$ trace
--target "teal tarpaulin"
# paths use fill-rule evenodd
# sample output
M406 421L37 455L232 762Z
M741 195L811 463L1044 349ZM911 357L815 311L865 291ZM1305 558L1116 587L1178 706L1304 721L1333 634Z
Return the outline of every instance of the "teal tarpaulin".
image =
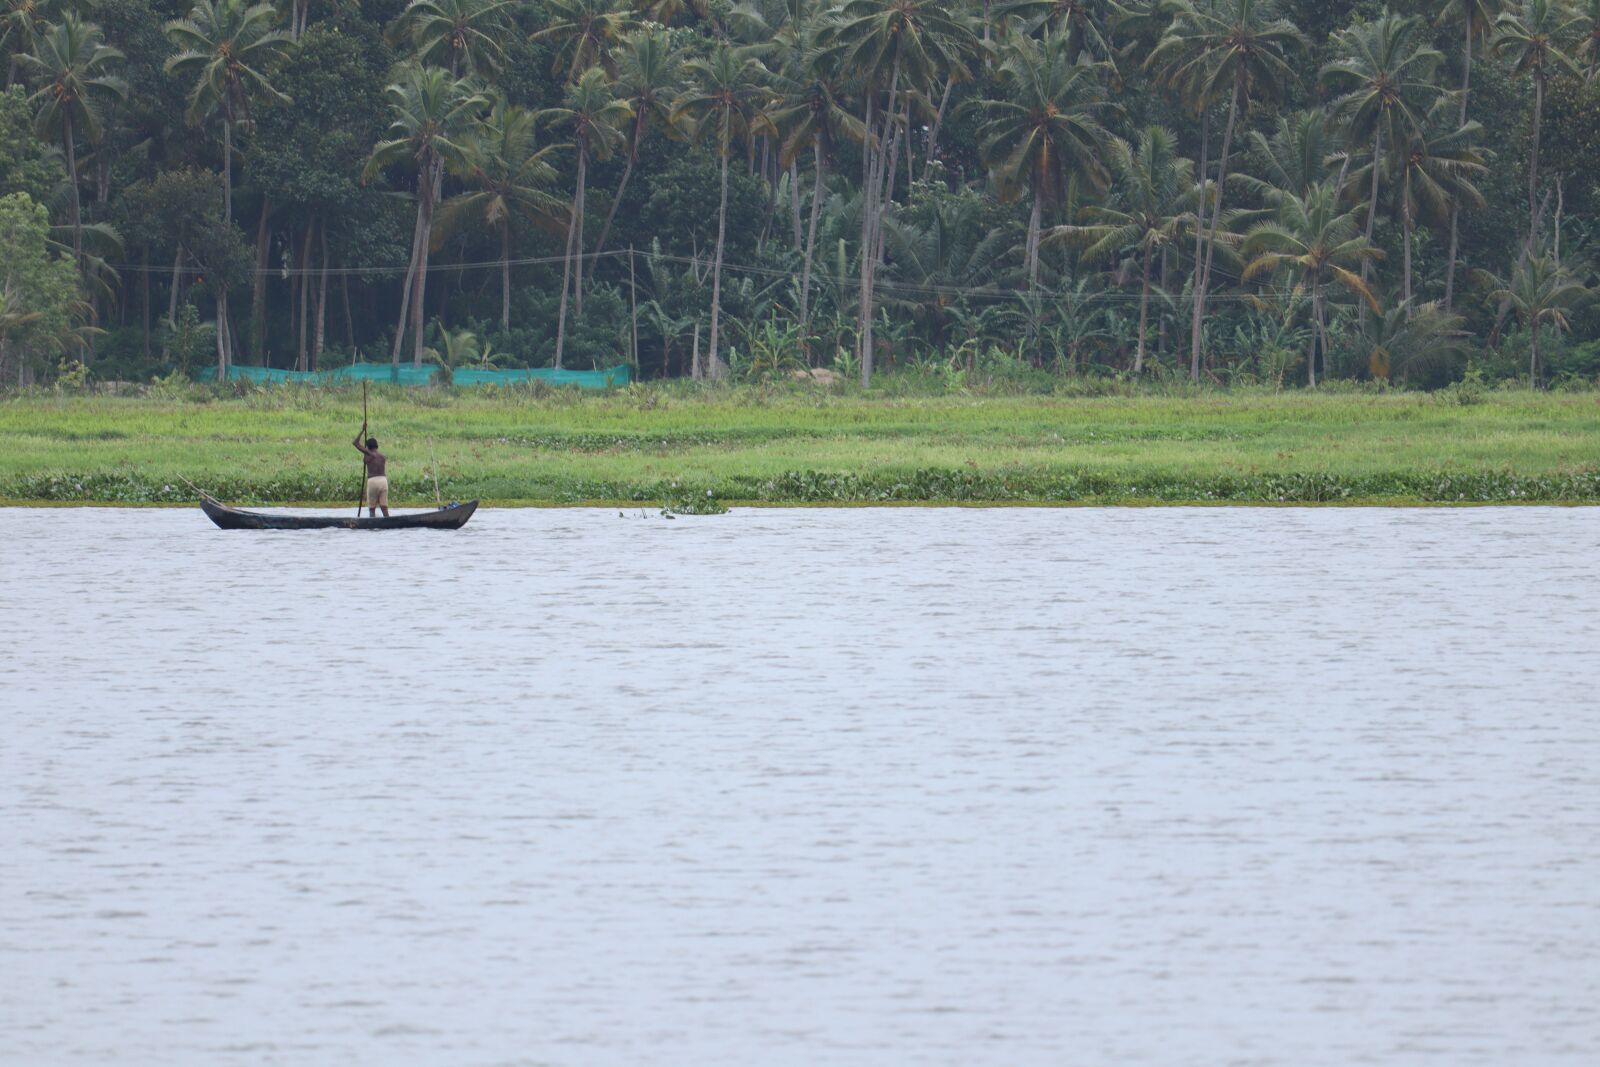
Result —
M631 377L630 367L623 365L604 370L590 371L559 370L550 368L511 370L489 370L465 368L455 370L452 375L454 384L462 386L497 385L509 385L541 380L554 385L576 385L583 388L602 389L629 384Z
M383 382L411 386L429 385L440 371L438 367L401 364L361 363L323 371L305 372L250 366L229 366L227 380L280 384L320 384L359 381ZM505 370L461 368L453 372L453 383L460 386L506 386L541 381L557 386L572 385L587 389L604 389L627 384L631 381L630 368L625 365L598 371L557 370L550 368ZM208 367L196 374L199 381L216 381L217 373L215 367Z

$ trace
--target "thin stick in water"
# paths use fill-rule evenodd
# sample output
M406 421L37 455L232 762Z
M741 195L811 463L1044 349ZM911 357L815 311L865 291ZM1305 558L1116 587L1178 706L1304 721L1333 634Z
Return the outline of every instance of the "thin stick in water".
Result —
M442 498L440 492L437 473L437 464L432 435L429 436L430 457L437 505L442 508Z

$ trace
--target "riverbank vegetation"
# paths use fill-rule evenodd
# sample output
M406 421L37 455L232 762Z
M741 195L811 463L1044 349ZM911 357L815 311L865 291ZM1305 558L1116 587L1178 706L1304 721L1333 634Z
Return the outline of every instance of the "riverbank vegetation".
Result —
M142 381L237 363L317 370L358 359L503 366L635 367L637 377L721 377L745 368L827 367L866 384L883 369L972 367L990 354L1079 375L1181 376L1221 384L1378 380L1437 387L1478 372L1540 384L1600 378L1600 312L1593 301L1592 223L1600 207L1600 6L1582 0L798 0L375 0L339 5L211 0L41 0L7 5L0 20L0 382Z
M413 507L433 502L433 459L445 498L528 504L821 503L1360 503L1600 502L1600 399L1596 395L1453 389L1430 394L1348 389L1289 393L1172 388L1169 396L1125 384L1117 396L985 395L904 388L898 395L769 383L756 386L640 385L598 396L540 389L472 393L384 388L372 392L372 426L387 454L396 501ZM337 503L353 499L360 480L359 458L349 444L362 402L355 390L279 388L197 392L183 399L42 396L0 403L0 498L11 502L182 503L195 499L184 479L234 503Z

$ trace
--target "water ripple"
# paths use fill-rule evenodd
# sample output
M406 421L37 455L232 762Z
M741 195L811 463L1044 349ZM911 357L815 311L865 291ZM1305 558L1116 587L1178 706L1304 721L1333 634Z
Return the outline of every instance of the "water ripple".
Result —
M1589 510L772 510L669 522L618 521L613 511L484 511L460 534L220 533L194 511L0 510L0 1062L24 1064L944 1064L1579 1065L1600 1061L1600 707L1593 680L1600 637L1600 512Z

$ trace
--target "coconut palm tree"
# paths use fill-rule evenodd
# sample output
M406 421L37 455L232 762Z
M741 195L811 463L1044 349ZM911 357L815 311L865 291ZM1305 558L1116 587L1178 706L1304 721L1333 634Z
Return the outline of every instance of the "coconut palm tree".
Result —
M1471 83L1474 61L1474 46L1489 37L1494 23L1504 9L1506 0L1445 0L1436 19L1437 24L1455 23L1464 35L1462 59L1462 81L1459 96L1458 126L1465 126L1468 120ZM1460 220L1458 203L1452 208L1450 248L1448 258L1444 306L1447 311L1453 306L1455 274L1459 255ZM1600 0L1590 0L1599 5Z
M72 246L75 265L81 262L83 247L77 148L78 135L91 143L99 142L102 130L100 106L126 97L126 83L110 71L124 58L121 52L105 43L100 27L68 13L59 24L47 26L38 39L36 53L19 57L35 74L40 85L31 99L36 108L35 125L40 138L60 140L66 161L69 187L69 222L73 232Z
M624 39L618 64L617 92L632 110L632 120L629 126L624 161L624 169L596 245L595 254L603 252L619 207L623 200L645 139L653 125L670 131L672 106L680 87L682 60L664 32L658 28L637 31Z
M810 298L818 225L824 202L826 177L844 142L865 140L865 127L849 108L839 70L833 65L833 55L813 44L805 46L774 78L774 94L768 117L781 138L780 163L791 167L799 155L809 150L813 158L813 190L803 249L799 304L801 335L809 335Z
M853 72L861 81L865 145L862 178L863 201L858 304L858 352L863 386L869 384L873 368L873 306L872 285L879 256L881 216L890 196L895 168L890 149L899 147L899 138L890 136L897 126L909 126L909 118L901 118L901 100L908 117L912 101L901 93L902 83L921 87L949 79L950 74L966 70L966 59L980 48L973 18L949 0L843 0L819 30L818 44L829 52L837 70Z
M24 56L36 53L39 37L50 24L57 11L57 0L3 0L0 4L0 50L7 58L7 69L3 88L9 88L13 83Z
M632 11L664 26L670 25L678 16L689 14L702 21L710 21L713 17L713 6L709 0L632 0Z
M768 72L773 93L770 102L775 106L777 89L788 73L803 66L806 53L812 42L810 27L817 23L818 7L812 0L740 0L729 12L725 21L730 42L755 48ZM755 161L757 147L760 153L756 171L766 184L768 199L768 218L757 245L765 243L767 233L777 216L777 200L780 193L786 191L791 211L794 247L798 252L803 246L801 195L797 161L783 159L781 149L782 130L772 136L760 135L753 139L751 158ZM789 181L782 180L786 170Z
M537 135L538 115L532 111L497 98L490 113L479 122L470 139L466 159L469 179L476 187L442 203L436 225L441 234L450 232L469 219L476 219L495 232L500 242L502 295L501 327L510 328L512 222L518 216L552 228L565 212L565 202L549 191L558 176L549 159L553 146L539 147Z
M1331 181L1314 185L1304 196L1287 193L1280 199L1275 220L1257 224L1246 236L1241 249L1248 263L1243 275L1245 281L1283 271L1293 275L1297 284L1310 293L1315 334L1312 352L1307 360L1308 384L1316 386L1316 348L1319 341L1325 365L1331 347L1327 324L1327 287L1335 283L1359 298L1376 313L1378 300L1360 274L1361 265L1380 256L1380 252L1361 234L1355 210L1339 213L1339 197Z
M1369 317L1359 336L1366 350L1368 371L1375 378L1383 380L1404 379L1418 372L1441 367L1473 352L1472 336L1465 330L1463 317L1447 310L1438 302L1429 302L1414 306L1409 301Z
M1370 144L1370 164L1365 170L1370 186L1365 235L1370 242L1374 237L1381 181L1386 171L1385 149L1422 135L1430 109L1444 91L1435 78L1444 56L1426 42L1426 27L1419 17L1402 17L1390 13L1373 23L1359 23L1337 35L1334 43L1341 56L1323 67L1321 82L1336 95L1330 111L1343 122L1352 146ZM1364 273L1371 262L1363 263Z
M1475 57L1474 50L1477 43L1489 37L1496 21L1506 8L1508 0L1443 0L1434 21L1438 25L1454 25L1463 35L1461 99L1461 122L1465 123L1467 114L1467 97L1470 91Z
M1517 263L1508 281L1485 272L1480 275L1492 288L1487 297L1491 302L1507 304L1515 313L1518 319L1530 332L1530 388L1536 388L1541 367L1541 332L1546 325L1560 331L1570 329L1570 313L1593 298L1594 294L1548 252L1539 251L1528 255Z
M122 238L116 228L106 222L82 223L76 230L70 225L51 225L45 246L53 253L65 257L73 256L73 240L77 237L81 251L80 279L85 295L109 305L117 299L121 276L112 264L123 262L125 248Z
M1110 175L1105 164L1112 139L1102 122L1111 112L1098 66L1069 59L1070 49L1064 40L1048 32L1041 42L1022 36L1012 44L999 72L1006 96L976 102L982 120L978 132L980 153L1003 200L1025 193L1032 200L1025 247L1025 268L1030 291L1037 289L1042 210L1045 202L1058 203L1064 198L1069 180L1076 179L1096 189L1104 187Z
M1278 116L1270 133L1254 130L1248 134L1254 172L1242 171L1236 175L1235 184L1269 203L1275 203L1285 192L1304 196L1312 186L1333 177L1333 154L1327 113L1318 108Z
M684 67L689 84L674 107L674 120L691 123L696 136L713 140L720 162L720 194L717 238L714 256L711 321L708 345L709 367L713 375L720 374L718 359L721 281L726 229L729 159L737 144L748 144L753 133L775 133L763 109L769 98L768 82L770 75L752 50L718 44L708 58L689 61Z
M798 47L803 40L808 22L813 15L819 14L818 6L810 0L740 0L727 11L725 22L728 42L740 45L766 45L765 58L770 61Z
M1073 240L1087 245L1084 255L1092 260L1121 254L1132 248L1140 263L1141 291L1137 351L1133 373L1142 373L1146 354L1153 267L1160 255L1183 240L1196 221L1191 205L1195 182L1194 162L1178 155L1176 135L1161 126L1150 126L1140 132L1136 147L1117 139L1111 142L1109 155L1113 194L1109 202L1086 207L1087 224L1061 226L1050 232L1050 240Z
M515 4L510 0L412 0L391 26L387 35L392 45L406 39L411 44L413 57L419 62L444 67L454 76L496 71L505 56L499 40L506 31Z
M617 73L610 50L624 35L639 28L640 24L626 8L619 6L618 0L545 0L550 22L531 36L534 41L553 43L556 48L556 58L552 73L560 73L565 66L567 79L574 83L590 68L600 66L610 75Z
M364 180L368 180L386 167L403 162L415 166L418 175L417 212L411 259L403 291L401 314L391 358L397 362L407 327L406 315L409 310L413 342L413 365L421 365L424 340L423 315L428 259L435 216L437 176L443 168L462 173L470 167L470 145L477 118L491 103L469 79L457 79L441 68L409 65L400 69L397 80L384 89L391 115L388 138L375 145L364 169Z
M930 217L916 222L901 218L885 219L886 241L891 258L884 289L884 302L912 319L921 335L936 349L945 349L976 324L966 298L983 289L1001 295L994 285L1005 251L1015 242L1012 228L986 225L984 204L975 197L935 205ZM997 305L985 300L982 305L993 313Z
M989 18L1000 24L1009 19L1017 19L1025 33L1032 35L1049 33L1065 41L1071 58L1075 60L1083 55L1100 62L1115 63L1116 51L1111 42L1110 25L1119 13L1113 0L1002 0L989 8Z
M1492 47L1496 54L1511 59L1514 74L1531 76L1535 92L1528 186L1529 230L1529 249L1537 245L1541 211L1538 198L1542 120L1546 90L1549 78L1563 70L1576 73L1578 69L1570 54L1583 22L1560 0L1523 0L1514 9L1502 13L1496 21Z
M1145 63L1157 73L1159 82L1179 93L1196 113L1203 112L1226 92L1229 104L1214 196L1201 199L1196 248L1196 276L1191 328L1191 378L1199 380L1203 322L1222 213L1232 143L1240 114L1256 99L1277 100L1297 76L1290 57L1309 43L1293 22L1275 17L1269 4L1259 0L1227 0L1219 5L1184 6ZM1200 236L1206 229L1209 214L1209 232L1205 234L1204 261L1202 265ZM1201 183L1207 181L1202 162Z
M1580 29L1582 30L1582 38L1575 51L1575 56L1586 61L1586 76L1592 81L1600 71L1600 0L1582 0Z
M274 88L267 79L266 68L292 49L291 36L273 28L278 15L269 3L246 4L246 0L197 0L187 18L167 23L166 34L180 52L165 63L167 74L194 79L189 97L188 121L195 124L214 114L221 114L223 129L224 218L232 220L231 175L233 132L236 124L249 119L251 96L259 95L280 103L289 103L289 98Z
M1479 123L1455 124L1455 109L1447 98L1440 98L1420 130L1409 132L1395 147L1392 171L1392 213L1400 221L1404 237L1403 301L1409 306L1413 299L1412 247L1417 223L1440 227L1464 205L1478 210L1486 206L1486 200L1473 181L1489 173L1484 154L1476 145L1483 129Z
M566 128L571 132L576 159L575 191L570 210L559 311L555 366L563 366L566 316L569 288L574 293L578 312L582 307L582 256L584 251L583 228L588 160L592 157L602 161L610 158L625 145L624 129L633 115L629 104L616 96L615 88L602 68L590 67L568 88L564 107L548 109L541 113L541 119L549 124Z

